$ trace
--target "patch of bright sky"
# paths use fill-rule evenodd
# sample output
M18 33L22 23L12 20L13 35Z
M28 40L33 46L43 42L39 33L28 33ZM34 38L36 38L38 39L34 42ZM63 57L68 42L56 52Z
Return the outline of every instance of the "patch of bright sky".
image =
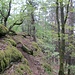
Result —
M14 0L12 4L11 13L12 14L16 13L15 14L17 13L17 15L20 11L23 4L25 5L26 4L26 0Z
M11 14L16 14L17 13L18 15L21 9L21 6L26 4L26 0L13 0L13 2L11 10ZM33 0L37 2L40 1L41 3L44 2L49 1L47 0ZM74 5L73 3L74 7L75 5L75 0L73 0ZM40 6L37 8L40 9ZM38 12L40 10L35 11Z

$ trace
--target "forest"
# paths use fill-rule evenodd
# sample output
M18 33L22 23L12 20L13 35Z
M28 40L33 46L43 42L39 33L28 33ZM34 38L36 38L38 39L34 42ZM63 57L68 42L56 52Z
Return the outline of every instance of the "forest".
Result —
M75 0L0 0L0 75L75 75L75 36Z

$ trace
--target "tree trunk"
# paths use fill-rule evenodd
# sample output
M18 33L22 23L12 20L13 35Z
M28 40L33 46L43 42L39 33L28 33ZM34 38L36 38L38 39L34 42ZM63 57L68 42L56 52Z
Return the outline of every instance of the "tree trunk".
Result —
M28 23L28 37L30 34L30 28Z
M32 11L31 16L32 22L31 23L33 26L33 40L36 41L36 37L35 34L36 32L34 22L35 24L34 15Z
M71 66L71 55L70 57L71 53L69 53L68 62L69 67ZM72 75L69 73L71 72L70 69L70 67L68 70L68 75Z
M60 64L59 75L64 75L64 59L65 47L65 38L64 40L65 36L65 30L64 17L64 12L63 1L61 1L60 4L61 17L61 24L62 28L61 33L62 34L61 37L61 46L60 59Z
M65 24L67 20L68 12L69 12L69 2L70 2L70 0L68 1L68 4L67 4L67 10L66 10L67 12L66 12L66 17L64 17L64 3L63 3L63 0L62 0L59 2L59 0L56 1L56 4L57 6L56 6L56 19L57 19L57 24L58 24L58 49L59 49L59 57L60 57L60 68L59 68L59 75L64 75L64 53L65 53ZM60 36L60 26L61 26L61 36ZM59 7L60 7L60 14L58 13L59 12ZM61 19L59 17L58 15L60 15ZM60 43L60 38L61 38L61 43ZM60 24L62 24L60 25ZM59 20L60 19L60 20Z
M4 25L6 28L7 24L7 19L5 17L4 21Z
M69 28L69 34L67 35L69 35L68 39L70 44L74 45L73 44L73 11L70 11L69 14L68 23L71 28L70 30ZM71 55L72 51L70 49L69 53L68 62L69 67L71 66ZM73 10L73 4L72 0L71 0L70 5L70 10ZM70 68L68 70L68 75L72 75L69 73L71 72Z
M33 28L33 39L34 37L33 41L36 41L36 35L35 37L36 30L34 25Z

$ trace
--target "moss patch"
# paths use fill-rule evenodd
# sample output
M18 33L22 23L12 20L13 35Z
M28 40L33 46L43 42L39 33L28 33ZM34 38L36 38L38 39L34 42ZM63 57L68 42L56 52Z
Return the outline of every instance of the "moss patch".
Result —
M29 54L32 55L33 55L33 51L29 49L29 48L22 44L22 47L23 51L24 51Z
M17 45L15 41L11 38L6 38L6 40L5 38L6 42L10 42L13 46L16 46Z
M34 56L38 56L40 54L41 50L41 49L36 42L32 42L33 50L33 54Z
M43 66L45 70L48 74L51 74L51 69L50 64L46 63L44 63Z
M20 65L16 66L15 71L16 74L19 75L24 75L25 74L32 75L32 72L29 66L25 64L18 64Z
M14 47L10 45L11 46L7 46L5 50L0 50L0 72L2 72L9 66L11 66L9 65L13 62L16 62L21 61L23 57L20 51L16 50L18 49Z
M16 64L13 64L13 67L15 68L11 69L11 68L7 71L1 74L0 75L27 75L25 74L29 75L33 75L31 70L28 64L28 63L27 59L23 58L22 60L23 61ZM9 71L13 70L12 71L12 72Z
M32 75L32 72L29 66L29 67L27 59L24 58L24 56L22 54L19 50L17 50L17 48L13 46L16 46L16 42L11 37L8 37L1 40L0 40L1 47L0 48L1 48L0 50L0 73L1 75L9 75L10 74L10 72L8 73L8 71L11 71L12 70L12 67L11 66L15 65L13 69L13 72L11 73L11 75L25 75L25 74ZM1 47L6 47L3 49ZM27 50L29 49L26 46ZM17 63L17 64L16 64ZM9 67L10 67L10 68ZM8 69L9 68L9 69ZM6 70L7 69L7 70Z
M6 35L6 34L8 30L4 25L0 25L0 37Z

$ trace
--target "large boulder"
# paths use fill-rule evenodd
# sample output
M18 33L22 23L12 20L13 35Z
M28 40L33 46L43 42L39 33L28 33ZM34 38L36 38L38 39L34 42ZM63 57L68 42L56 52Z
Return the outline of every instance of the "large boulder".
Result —
M5 26L0 24L0 37L3 36L5 36L8 31L8 30Z
M3 43L5 42L1 43L0 42L1 47L0 48L0 73L4 72L4 70L8 67L10 67L12 63L19 62L21 62L23 57L22 53L18 50L17 49L17 48L9 44L7 45ZM2 47L4 48L1 48Z

